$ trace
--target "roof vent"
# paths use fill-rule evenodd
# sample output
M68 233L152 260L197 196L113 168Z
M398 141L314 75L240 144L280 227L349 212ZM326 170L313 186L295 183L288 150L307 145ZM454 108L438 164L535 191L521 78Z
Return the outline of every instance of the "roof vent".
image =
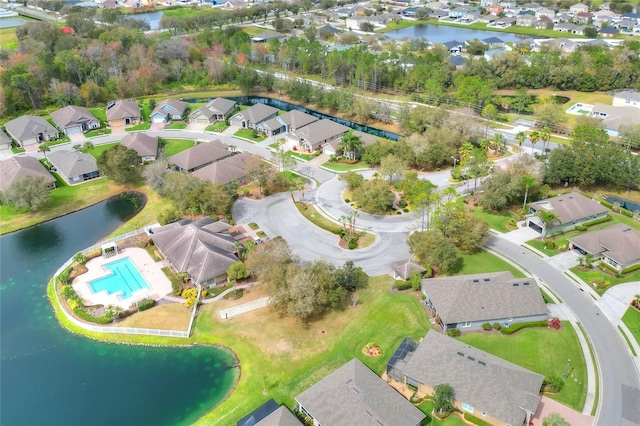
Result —
M524 282L523 284L524 286L528 286L531 284L528 282Z
M485 282L490 282L490 279L489 278L485 278L484 281Z
M360 392L356 387L352 387L351 390L356 394L360 394Z
M515 287L519 286L519 283L513 283L514 288Z
M457 355L462 356L464 357L464 353L460 352L457 352Z
M474 284L475 283L479 283L479 280L477 279L473 279Z
M482 366L486 366L486 363L483 361L478 361L478 363Z
M475 358L471 356L467 356L467 359L473 361L475 361Z

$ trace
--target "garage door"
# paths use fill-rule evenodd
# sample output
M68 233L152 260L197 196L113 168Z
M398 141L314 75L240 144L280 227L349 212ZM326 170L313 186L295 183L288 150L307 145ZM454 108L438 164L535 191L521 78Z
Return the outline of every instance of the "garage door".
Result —
M152 118L152 122L155 123L161 123L165 122L165 118L162 116L155 116Z
M542 233L542 227L539 226L531 221L529 221L529 227L540 233Z
M66 129L66 133L67 135L78 134L82 133L82 128L79 126L75 126L77 127L74 127Z

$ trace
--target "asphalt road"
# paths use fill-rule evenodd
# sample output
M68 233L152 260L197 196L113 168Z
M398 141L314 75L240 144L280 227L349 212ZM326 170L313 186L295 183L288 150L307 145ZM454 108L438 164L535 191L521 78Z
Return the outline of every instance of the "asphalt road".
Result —
M487 244L488 247L520 264L550 287L574 313L584 328L593 346L597 360L600 380L599 410L596 420L596 425L613 426L640 425L640 380L635 365L621 336L588 294L584 292L558 269L552 268L535 254L503 238L491 236Z

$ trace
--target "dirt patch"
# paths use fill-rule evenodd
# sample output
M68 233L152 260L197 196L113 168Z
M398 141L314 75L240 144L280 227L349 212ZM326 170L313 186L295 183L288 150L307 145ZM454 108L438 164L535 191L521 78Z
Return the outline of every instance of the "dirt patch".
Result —
M276 347L277 350L283 352L290 352L294 349L291 343L283 339L281 339L281 340L277 342Z

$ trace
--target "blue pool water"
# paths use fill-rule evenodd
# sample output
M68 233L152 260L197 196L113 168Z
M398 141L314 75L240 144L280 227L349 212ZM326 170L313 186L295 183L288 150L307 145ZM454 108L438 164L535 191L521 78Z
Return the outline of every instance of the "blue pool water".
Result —
M112 272L109 275L89 282L90 289L95 293L105 290L110 294L113 294L122 291L121 299L126 299L131 297L133 292L142 289L151 289L138 270L129 258L125 258L103 265L104 269Z

